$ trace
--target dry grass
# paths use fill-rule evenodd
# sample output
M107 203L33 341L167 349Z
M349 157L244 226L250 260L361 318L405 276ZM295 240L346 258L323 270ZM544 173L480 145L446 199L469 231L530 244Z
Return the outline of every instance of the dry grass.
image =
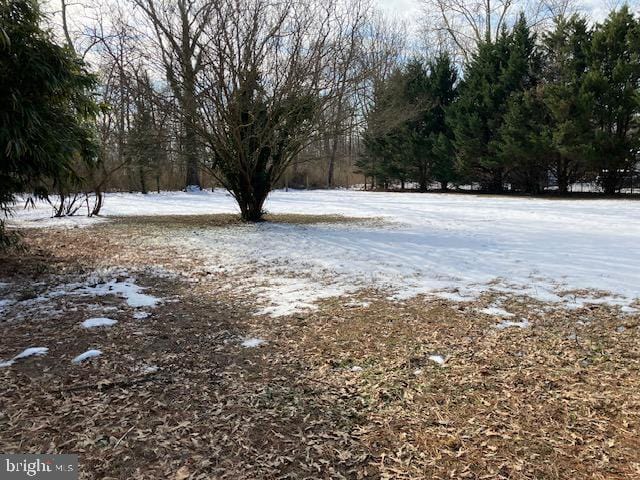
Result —
M212 275L194 282L190 275L199 263L169 249L147 251L139 236L169 234L171 229L203 225L224 226L236 219L217 217L125 219L84 230L26 232L30 254L1 259L0 281L7 278L18 292L71 281L99 267L118 265L130 269L152 293L168 299L145 321L131 320L131 311L114 296L103 300L118 307L118 326L98 333L77 328L77 323L90 314L83 300L69 296L57 299L59 314L48 320L33 318L1 324L0 359L23 347L42 343L51 346L49 355L0 370L4 391L0 401L0 443L3 451L80 453L83 478L355 478L432 479L459 478L560 479L640 479L640 360L639 316L623 316L615 307L599 306L570 311L551 308L525 298L511 297L505 305L519 319L527 318L532 327L496 330L497 319L477 311L494 301L489 296L463 305L421 297L406 302L390 302L381 291L360 292L360 300L336 298L324 301L318 311L279 318L252 316L248 297L232 295L222 287L234 279ZM97 345L105 352L99 360L80 367L70 365L72 354ZM267 345L254 349L241 349L239 340L248 334L268 339ZM157 276L149 266L163 266L186 276L168 278ZM160 366L159 372L146 375L132 368L146 363ZM443 366L428 359L434 354L447 358Z
M237 225L244 223L238 215L230 214L212 214L208 215L155 216L135 216L110 217L111 222L132 227L138 225L142 225L146 228L161 227L176 228L195 227L200 228L221 227ZM378 221L370 218L344 217L340 215L266 214L263 218L263 222L280 224L285 223L302 225L324 223L322 224L373 222Z

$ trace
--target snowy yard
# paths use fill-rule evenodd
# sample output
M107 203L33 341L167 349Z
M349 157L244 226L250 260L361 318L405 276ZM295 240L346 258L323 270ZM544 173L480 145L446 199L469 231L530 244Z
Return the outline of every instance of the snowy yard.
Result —
M299 225L267 223L216 228L193 228L156 240L159 245L172 244L191 251L201 259L203 270L237 272L246 280L242 288L253 288L263 306L260 312L278 315L313 307L315 300L353 292L366 287L384 288L395 298L408 298L416 294L428 294L453 300L471 300L486 291L522 295L546 302L562 302L569 309L592 303L616 304L630 313L640 293L640 203L622 200L556 200L445 194L408 194L347 191L276 191L269 199L265 209L272 214L322 214L374 219L370 222ZM103 212L103 216L161 215L185 215L235 213L237 209L232 198L223 191L213 193L109 194ZM12 222L19 226L87 225L101 220L81 217L51 220L48 206L41 205L37 210L19 211Z
M267 223L239 223L232 199L223 193L108 194L103 218L50 219L48 207L18 212L10 224L21 227L62 227L22 229L25 250L0 256L0 377L5 391L0 401L0 445L7 451L68 451L80 454L84 478L178 478L185 479L330 478L368 479L401 478L619 479L638 478L640 307L639 203L632 201L572 201L462 195L372 193L349 191L276 192L269 201Z

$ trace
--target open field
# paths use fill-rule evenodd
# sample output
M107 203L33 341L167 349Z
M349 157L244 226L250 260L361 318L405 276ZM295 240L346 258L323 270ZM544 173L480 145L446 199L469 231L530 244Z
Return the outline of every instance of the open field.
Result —
M0 264L0 377L5 391L0 398L0 445L7 451L79 453L83 478L247 478L390 478L631 479L640 477L640 310L638 305L640 214L636 203L621 201L564 201L446 195L372 194L357 192L275 192L267 207L269 221L256 225L238 224L230 197L212 193L108 196L103 219L47 220L47 209L18 213L12 222L21 228L28 251L4 256ZM42 348L31 356L13 359L27 348ZM80 354L92 351L95 357L73 362Z

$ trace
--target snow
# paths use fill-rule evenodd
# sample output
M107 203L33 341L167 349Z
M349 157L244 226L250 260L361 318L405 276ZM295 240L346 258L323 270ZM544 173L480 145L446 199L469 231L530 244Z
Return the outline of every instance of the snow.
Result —
M530 327L530 322L526 319L519 322L514 321L504 320L498 324L493 327L496 329L501 330L513 327L522 328L522 329Z
M428 357L429 360L434 362L440 365L442 365L445 363L445 359L443 356L439 355L432 355Z
M514 314L509 312L502 308L494 306L489 306L491 307L484 308L479 310L480 313L483 313L491 316L504 317L508 318L514 316Z
M15 303L15 301L10 299L1 299L0 302L0 311L4 309L7 306L9 306Z
M10 360L6 361L0 362L0 368L5 368L10 366L14 364L18 360L28 358L34 356L43 356L47 354L49 350L47 347L31 347L24 350Z
M203 270L233 274L237 284L231 287L255 294L258 314L277 316L315 309L318 301L372 287L386 290L390 298L401 300L421 293L458 302L474 300L484 293L525 295L540 301L558 303L570 309L597 303L630 307L639 296L640 274L640 210L636 201L624 200L567 200L451 194L382 193L341 190L333 191L290 191L273 192L266 204L266 211L276 213L344 215L372 219L364 222L298 225L273 223L180 230L147 242L151 248L169 245L201 259ZM229 194L219 191L179 192L155 194L108 194L103 212L105 216L237 213L237 207ZM12 225L33 226L51 213L42 205L34 211L20 211L9 221ZM136 291L132 293L130 304L136 304ZM607 295L585 293L597 290ZM114 289L126 288L112 283Z
M118 281L114 279L108 282L99 284L92 286L86 286L74 291L73 293L83 295L96 296L115 295L124 299L129 306L134 308L143 307L155 307L160 299L150 295L141 292L145 289L137 285L130 279L126 281Z
M350 371L355 372L359 372L363 371L363 368L360 366L352 366L350 369Z
M90 318L82 322L82 326L87 329L99 327L107 327L117 324L117 320L112 319L103 317L97 317L95 318Z
M242 347L249 348L253 348L257 347L266 343L267 342L263 339L259 338L246 338L241 344Z
M79 364L88 359L97 357L103 354L100 350L91 349L75 357L72 361L72 363L77 364Z
M49 349L45 347L32 347L26 349L22 352L13 358L16 360L26 358L33 356L43 356L47 354Z
M369 307L371 303L367 301L363 301L353 300L344 304L345 307L350 308L367 308Z
M133 318L139 320L140 320L148 318L151 314L149 312L143 311L136 311L135 313L134 311Z
M339 296L353 289L345 288L344 286L318 285L314 281L301 278L274 277L264 280L268 286L255 288L254 291L260 301L269 305L258 310L255 315L269 315L275 317L289 315L297 312L317 309L316 302L322 299Z
M115 296L131 308L152 308L163 300L145 293L145 288L136 284L135 279L125 270L120 268L97 269L87 277L75 277L74 281L60 284L52 288L42 290L43 284L32 284L41 293L37 296L19 301L4 303L0 307L0 317L3 309L11 309L13 318L17 320L37 317L43 319L49 319L62 316L67 312L72 311L69 307L67 300L71 297L90 298L93 302L97 298L108 296ZM113 312L120 312L119 305L108 305L96 303L83 304L86 309L94 312L95 317L102 317L111 316ZM148 275L150 269L145 269Z

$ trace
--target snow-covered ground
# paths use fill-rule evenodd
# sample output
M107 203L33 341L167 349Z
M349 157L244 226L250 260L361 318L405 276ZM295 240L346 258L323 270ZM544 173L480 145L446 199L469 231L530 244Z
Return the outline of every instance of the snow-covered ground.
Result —
M175 243L201 256L204 270L242 272L242 288L253 288L264 314L281 315L303 308L314 308L315 300L352 292L368 286L384 288L398 299L426 293L456 300L472 299L486 290L527 295L545 301L562 302L571 308L588 302L618 304L633 312L630 306L640 295L640 202L625 200L562 200L444 194L378 193L351 191L276 191L270 197L265 208L272 213L337 214L354 217L383 218L384 222L343 223L300 225L269 223L221 228L185 229L174 235L157 239L158 244ZM109 194L102 213L106 216L210 214L238 212L233 199L222 190L213 193ZM84 225L98 220L81 217L59 220L49 218L50 208L41 204L36 210L18 211L10 223L21 226ZM584 289L608 292L606 296L562 294L567 291Z

